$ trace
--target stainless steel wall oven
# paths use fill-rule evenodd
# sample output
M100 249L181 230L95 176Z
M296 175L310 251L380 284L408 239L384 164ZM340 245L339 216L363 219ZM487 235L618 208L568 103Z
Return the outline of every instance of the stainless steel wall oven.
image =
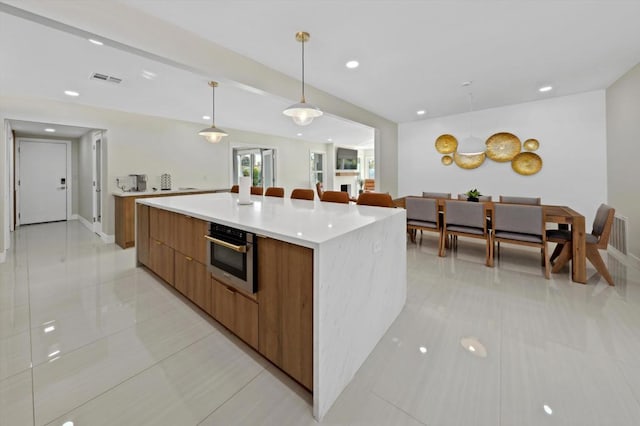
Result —
M257 258L256 235L239 229L216 223L210 223L209 234L205 237L208 241L208 269L212 275L224 283L251 293L257 292Z

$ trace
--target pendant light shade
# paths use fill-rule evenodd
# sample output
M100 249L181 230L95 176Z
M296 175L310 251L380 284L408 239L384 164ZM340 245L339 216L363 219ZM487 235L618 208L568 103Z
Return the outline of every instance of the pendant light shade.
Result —
M302 43L302 94L301 101L289 107L283 111L283 114L292 118L295 124L302 126L310 125L314 118L322 116L323 112L317 107L306 102L304 88L305 90L304 75L304 43L308 41L310 37L309 33L305 32L298 32L296 35L296 40Z
M206 128L200 131L199 135L204 137L208 142L213 143L217 143L221 141L224 136L228 136L228 134L221 129L215 127L215 87L217 87L218 83L214 81L209 82L209 86L212 87L212 123L211 127Z

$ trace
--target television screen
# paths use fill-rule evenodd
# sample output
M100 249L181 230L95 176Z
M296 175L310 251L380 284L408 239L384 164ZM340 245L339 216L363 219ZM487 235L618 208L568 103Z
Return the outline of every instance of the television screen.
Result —
M336 170L357 170L357 150L350 149L344 148L337 148L336 153Z

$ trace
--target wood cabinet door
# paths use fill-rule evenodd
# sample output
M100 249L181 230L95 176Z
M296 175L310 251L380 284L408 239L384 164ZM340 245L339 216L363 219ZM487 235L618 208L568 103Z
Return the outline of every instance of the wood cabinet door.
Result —
M175 249L199 262L203 264L207 264L207 241L204 237L208 232L208 222L182 214L176 214L175 219Z
M200 219L192 218L193 223L192 227L193 233L191 251L192 249L192 257L199 262L205 265L208 263L208 241L203 237L209 234L209 222Z
M174 250L161 242L151 238L149 250L149 268L168 283L173 286L174 284Z
M161 242L172 248L175 248L176 218L178 214L157 208L150 207L149 221L150 227L150 234L151 238Z
M258 300L259 316L259 351L265 356L310 390L313 386L313 250L292 244L268 238L259 238L258 243L258 262L259 284Z
M210 315L213 315L213 304L212 306L213 296L212 281L205 265L202 264L194 259L190 263L193 274L193 296L191 299L194 303Z
M254 301L236 292L235 297L234 333L248 344L258 350L259 335L258 332L258 304Z
M149 267L149 207L145 205L137 204L136 221L136 229L137 233L136 240L136 249L138 262L139 262Z
M214 318L230 330L234 330L234 319L235 291L213 278L211 278L214 293L213 298L214 305L213 308L213 314Z
M176 251L174 253L174 278L175 288L181 293L188 298L191 299L190 294L193 294L193 282L191 262L189 258Z
M115 243L122 248L126 248L134 246L135 242L134 228L135 202L135 197L123 197L115 196L115 215L114 219L115 223Z

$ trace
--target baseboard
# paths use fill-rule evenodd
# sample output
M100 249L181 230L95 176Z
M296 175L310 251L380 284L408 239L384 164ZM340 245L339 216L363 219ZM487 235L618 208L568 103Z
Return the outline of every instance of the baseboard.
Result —
M79 215L77 214L73 214L67 219L70 220L77 220L79 219Z
M607 248L607 252L615 257L622 262L630 266L635 268L640 269L640 258L632 254L628 254L626 255L617 249L610 245Z
M93 224L83 217L78 215L76 215L81 224L93 232Z
M103 242L110 244L115 242L115 235L111 235L100 232L99 235Z
M6 251L1 251L0 254L0 263L2 263L6 262Z

